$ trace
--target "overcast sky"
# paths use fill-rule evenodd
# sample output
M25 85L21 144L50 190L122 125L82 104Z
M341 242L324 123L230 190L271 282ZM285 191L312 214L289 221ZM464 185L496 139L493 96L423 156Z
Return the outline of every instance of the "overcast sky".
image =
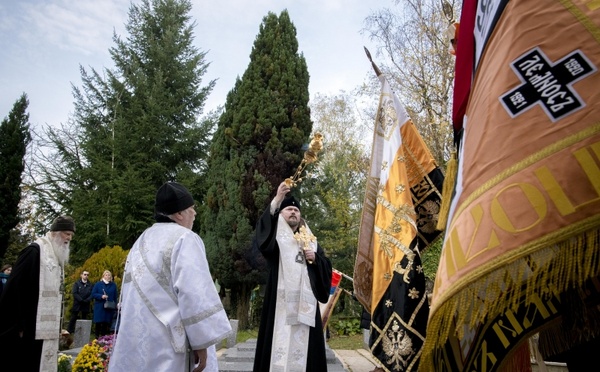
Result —
M3 0L0 5L0 118L6 117L15 102L23 92L28 94L30 121L35 127L65 123L73 111L73 100L71 84L81 87L80 66L100 72L106 67L114 67L107 50L114 45L112 39L113 31L124 38L128 36L123 25L128 21L129 0ZM242 76L249 62L249 56L263 18L270 11L278 15L286 8L296 28L300 51L306 59L310 78L310 98L317 94L335 94L341 90L350 91L361 83L373 72L362 46L374 51L374 43L361 33L367 16L378 9L395 6L392 0L193 0L192 17L196 23L194 45L201 50L208 52L207 61L211 63L203 82L217 78L217 83L206 104L205 112L223 104L237 77Z

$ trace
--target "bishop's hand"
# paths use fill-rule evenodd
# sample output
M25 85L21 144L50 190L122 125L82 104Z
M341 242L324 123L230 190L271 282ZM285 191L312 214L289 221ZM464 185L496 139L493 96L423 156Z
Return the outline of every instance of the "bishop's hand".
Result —
M276 202L279 206L284 199L286 195L290 192L291 188L283 181L279 186L277 190L277 193L274 199Z
M304 254L308 264L310 264L314 263L316 255L315 253L316 252L311 249L305 249L304 252Z

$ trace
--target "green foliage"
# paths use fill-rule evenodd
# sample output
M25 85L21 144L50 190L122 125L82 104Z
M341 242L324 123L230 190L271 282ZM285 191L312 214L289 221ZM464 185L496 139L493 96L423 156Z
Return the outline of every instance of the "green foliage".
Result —
M82 86L74 88L75 110L73 121L61 129L50 129L46 132L56 168L45 162L40 166L43 180L34 186L35 193L45 213L51 214L56 205L70 212L77 224L77 232L73 244L72 262L79 264L103 246L119 244L129 249L143 230L153 223L153 207L156 190L165 181L176 180L185 184L201 203L200 173L204 171L209 142L214 125L213 117L200 118L205 101L214 86L214 80L202 87L202 78L207 70L206 53L199 51L193 44L193 24L189 15L192 5L189 0L145 0L131 5L126 29L129 34L126 38L114 37L115 46L109 49L116 68L100 72L81 68Z
M354 318L349 319L339 319L336 321L331 322L334 332L339 335L347 335L352 336L363 332L360 327L360 319Z
M331 317L328 324L332 336L352 336L362 332L360 325L360 321L363 309L362 305L347 292L343 292L340 296L335 306ZM347 281L348 280L343 278L339 285L342 287L348 287L352 288L352 283Z
M327 342L330 348L334 350L353 350L364 349L365 347L362 333L351 336L344 335L340 336L332 332L331 337Z
M334 308L332 316L334 318L338 317L341 318L361 318L363 308L359 301L350 295L349 293L352 293L353 287L353 283L345 279L341 279L340 286L348 291L341 294Z
M423 266L423 270L426 277L435 282L435 279L440 260L443 243L443 235L438 240L428 247L425 251L421 253L421 258Z
M0 214L3 218L0 218L0 262L4 257L9 245L11 231L20 222L19 205L21 198L21 186L22 176L25 166L25 156L27 147L31 140L29 125L29 114L26 112L29 104L26 94L22 94L20 98L15 102L8 116L0 124Z
M117 245L112 247L106 246L94 254L83 263L80 270L75 277L71 276L74 279L79 279L80 272L87 269L90 274L89 278L93 282L101 280L104 271L109 270L113 276L113 280L117 285L118 288L120 288L125 265L128 253L120 246Z
M236 343L241 343L245 342L250 339L256 339L258 336L258 327L254 328L245 330L238 330L236 337Z
M272 198L277 187L285 178L291 176L302 159L303 145L308 139L312 126L308 105L309 95L308 89L309 77L304 57L298 53L296 30L286 10L279 17L272 13L264 17L250 55L250 62L245 72L228 95L224 111L219 118L218 126L212 141L208 161L208 171L205 181L206 196L200 211L201 229L213 275L227 288L231 289L231 302L235 317L240 320L240 329L247 327L250 294L257 283L264 282L265 277L259 252L252 252L251 243L257 220Z
M21 234L18 228L10 230L10 242L7 250L5 254L3 259L1 260L2 264L9 264L14 265L21 251L28 245L36 239L25 234Z
M250 304L250 309L249 314L250 312L248 328L255 328L259 326L264 302L264 294L265 286L256 286L253 290L251 295ZM262 295L260 294L262 290Z

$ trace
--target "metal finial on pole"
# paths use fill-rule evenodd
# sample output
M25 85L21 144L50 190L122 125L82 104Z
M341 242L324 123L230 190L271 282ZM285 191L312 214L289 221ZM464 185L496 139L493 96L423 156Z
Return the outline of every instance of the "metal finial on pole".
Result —
M371 55L369 51L365 46L364 48L365 52L377 76L379 76L382 74L378 67L376 65L373 61Z

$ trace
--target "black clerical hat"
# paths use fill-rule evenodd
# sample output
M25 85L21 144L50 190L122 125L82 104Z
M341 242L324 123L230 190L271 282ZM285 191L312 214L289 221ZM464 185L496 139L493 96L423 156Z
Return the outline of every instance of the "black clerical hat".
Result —
M51 231L70 231L75 232L75 226L73 218L69 216L60 216L55 218L51 225L50 230Z
M292 206L297 207L300 211L301 209L300 203L291 195L285 197L280 206L280 210L282 210L287 207Z
M194 205L195 203L191 193L181 184L174 182L167 182L159 188L156 195L155 208L156 212L166 215L173 214L184 210Z

